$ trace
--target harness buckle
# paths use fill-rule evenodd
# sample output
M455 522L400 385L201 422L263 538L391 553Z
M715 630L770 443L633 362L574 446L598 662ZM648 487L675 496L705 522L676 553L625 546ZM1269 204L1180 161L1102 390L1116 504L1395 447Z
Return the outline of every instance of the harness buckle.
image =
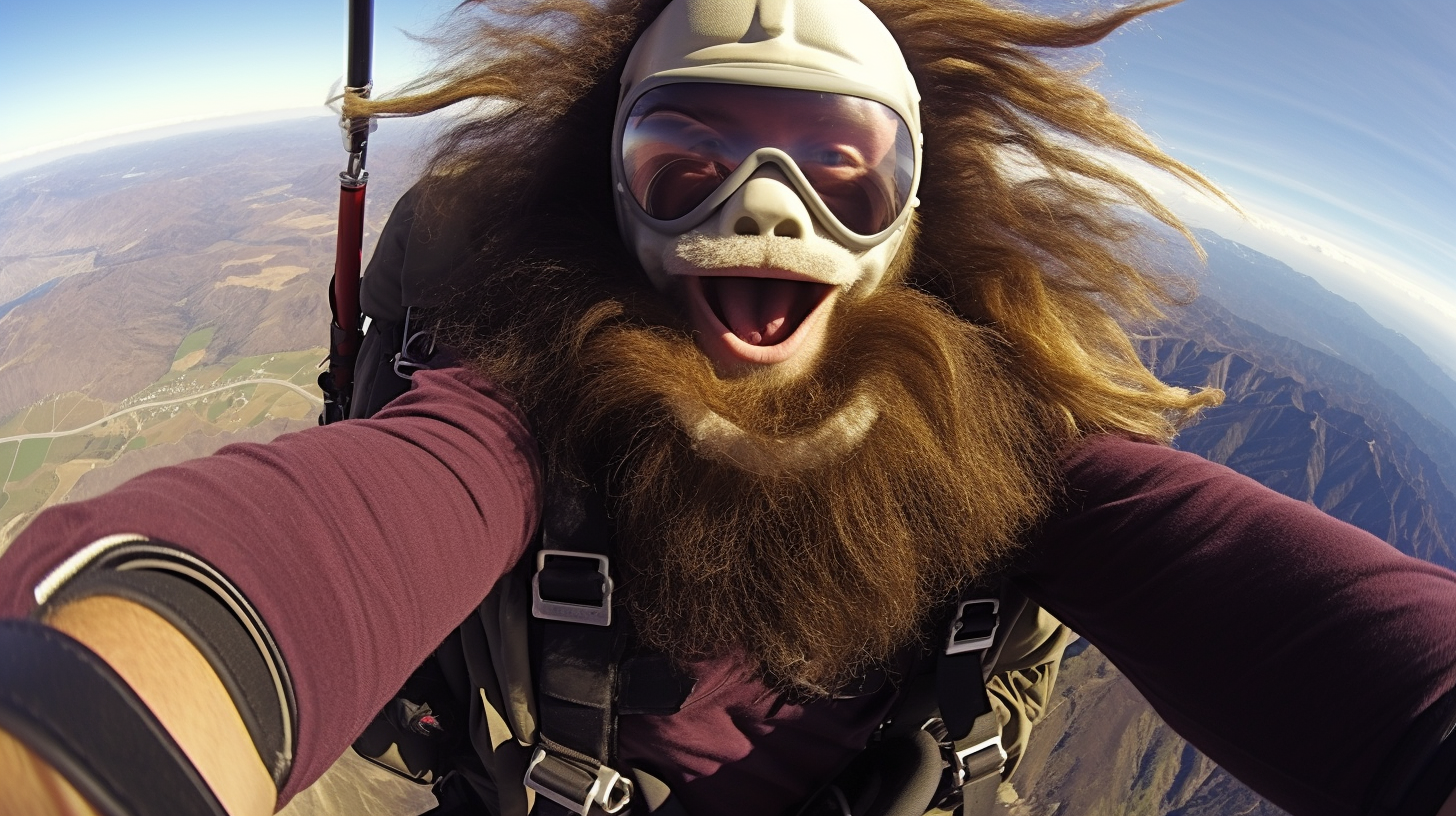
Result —
M611 600L613 585L609 572L609 558L604 555L563 550L543 549L537 554L536 573L532 579L532 615L540 619L592 625L605 627L611 625ZM543 597L541 590L541 576L548 568L548 558L593 561L597 567L595 575L599 575L600 600L583 603L581 597L568 600L550 599ZM585 585L596 582L581 581L581 570L558 562L554 567L570 573L559 576L568 580L575 579L587 589L597 588Z
M999 732L991 738L967 747L954 749L954 783L958 788L993 774L1000 774L1005 767L1008 755L1001 743L1001 737Z
M523 781L526 787L569 810L582 816L588 816L594 804L607 814L616 814L629 804L634 791L632 781L608 766L602 765L593 768L583 763L548 751L543 747L538 746L528 766Z
M415 307L411 306L407 308L403 332L404 337L400 351L393 356L393 369L395 374L404 379L410 379L414 372L428 368L428 361L434 354L436 345L433 333L427 330L417 330L412 333L410 325Z
M999 598L973 598L959 603L950 631L944 654L951 655L988 649L992 644L999 625ZM966 617L968 609L972 609L970 617Z

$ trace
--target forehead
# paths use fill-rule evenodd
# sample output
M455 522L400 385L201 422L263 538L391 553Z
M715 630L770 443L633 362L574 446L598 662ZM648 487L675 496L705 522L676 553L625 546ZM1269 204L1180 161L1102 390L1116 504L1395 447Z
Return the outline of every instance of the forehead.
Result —
M687 115L704 123L719 127L780 123L805 128L872 126L877 130L901 123L899 115L880 102L850 95L807 90L724 83L690 82L658 86L641 95L633 105L629 116L634 118L665 110Z
M898 45L884 24L858 0L672 0L634 46L621 76L623 103L635 97L635 90L655 81L707 81L835 91L883 102L900 114L912 133L919 133L918 92Z

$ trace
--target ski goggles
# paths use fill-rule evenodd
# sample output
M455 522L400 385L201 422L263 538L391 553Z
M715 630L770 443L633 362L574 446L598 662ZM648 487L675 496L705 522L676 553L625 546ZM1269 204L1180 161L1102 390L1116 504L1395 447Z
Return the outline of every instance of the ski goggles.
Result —
M678 82L652 87L633 102L620 131L621 182L637 205L659 231L682 234L701 223L762 167L772 164L796 190L810 212L840 242L853 247L874 247L907 215L915 190L917 153L914 138L903 117L883 103L854 95L789 88L710 82Z

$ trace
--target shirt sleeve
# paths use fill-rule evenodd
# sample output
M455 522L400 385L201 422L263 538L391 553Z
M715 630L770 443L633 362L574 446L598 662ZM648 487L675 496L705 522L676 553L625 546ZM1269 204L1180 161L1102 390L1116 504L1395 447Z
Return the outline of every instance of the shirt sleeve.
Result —
M541 475L536 444L521 418L490 384L461 368L417 373L413 389L370 420L349 421L282 436L270 443L230 445L211 456L145 474L96 499L58 506L40 514L0 559L0 616L17 617L32 612L36 583L70 555L107 535L134 533L173 544L211 563L239 588L267 624L291 675L298 709L298 745L292 772L279 800L284 802L321 775L434 647L476 607L498 579L522 556L538 522Z
M1456 573L1405 555L1373 536L1200 457L1150 444L1102 436L1085 442L1065 459L1066 510L1047 525L1018 580L1027 594L1100 648L1176 731L1256 791L1295 816L1365 813L1392 756L1429 757L1435 746L1410 746L1413 723L1456 686Z

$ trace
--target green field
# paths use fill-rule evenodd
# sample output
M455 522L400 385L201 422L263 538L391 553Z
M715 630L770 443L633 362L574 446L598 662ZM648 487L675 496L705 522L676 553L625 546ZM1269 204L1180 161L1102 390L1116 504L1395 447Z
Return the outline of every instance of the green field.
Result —
M31 475L43 464L52 442L48 437L43 439L27 439L20 442L18 453L10 470L10 476L8 481L20 481Z
M196 351L207 347L216 331L216 326L210 326L193 332L183 339L174 356L174 362Z
M305 387L314 385L319 372L318 365L323 356L319 350L303 351L253 356L236 361L218 378L224 380L241 378L262 377L286 380Z
M0 428L0 438L51 432L58 426L76 428L110 417L87 430L46 438L14 439L0 443L0 553L29 516L64 498L86 473L109 466L132 451L167 446L193 433L231 433L282 416L300 419L301 402L296 393L270 384L228 384L248 379L284 380L317 395L316 381L323 348L263 355L172 371L120 403L107 404L79 393L55 394L5 419ZM216 329L209 327L190 333L176 351L174 363L207 347ZM199 392L223 385L228 386L204 397ZM67 463L87 460L89 464L68 468Z

